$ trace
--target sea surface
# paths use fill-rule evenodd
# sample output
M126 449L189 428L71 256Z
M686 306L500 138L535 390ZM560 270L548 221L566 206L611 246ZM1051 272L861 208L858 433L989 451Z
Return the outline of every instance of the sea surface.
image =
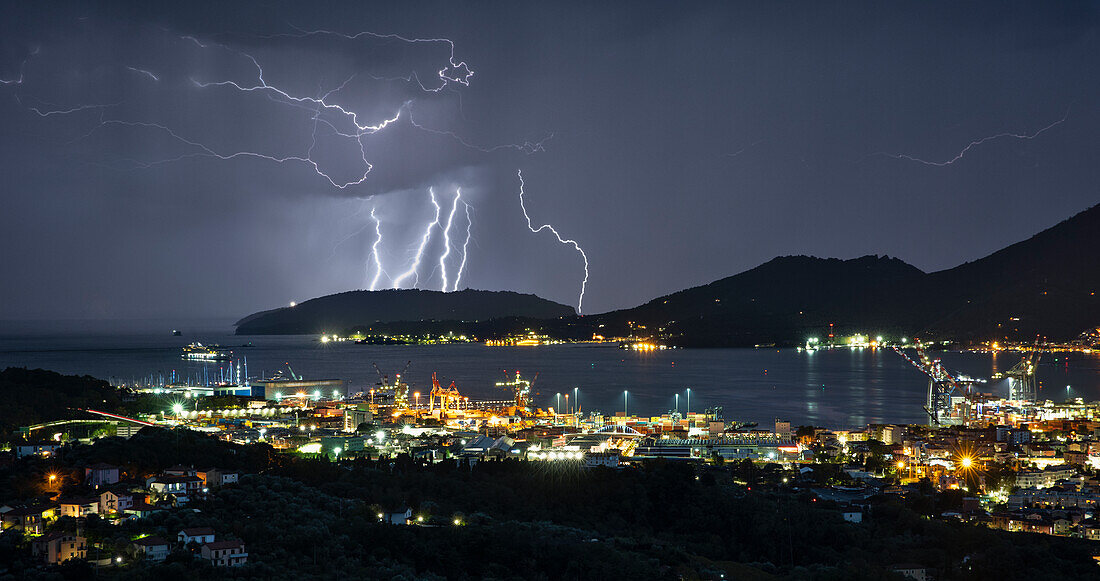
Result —
M348 380L352 392L370 389L379 379L372 363L391 376L410 363L406 377L414 392L429 393L433 371L447 384L454 380L460 392L472 399L508 399L509 393L494 385L518 369L526 377L537 375L535 403L542 407L564 404L564 394L578 393L582 412L598 410L608 414L625 409L632 414L658 415L679 405L680 412L721 405L725 419L757 422L766 427L777 418L840 428L862 426L868 423L925 423L926 377L890 349L824 350L809 353L788 349L697 349L638 352L621 350L612 345L583 344L524 347L489 347L479 344L428 346L369 346L347 342L322 344L316 336L235 336L226 320L174 325L85 323L0 323L0 368L11 366L48 369L67 374L85 374L118 382L176 376L182 379L203 377L204 364L181 360L181 348L192 341L232 348L235 359L247 360L249 376L257 377L290 367L308 379L336 378ZM1041 397L1055 401L1100 399L1100 354L1057 353L1044 355L1038 370ZM951 371L988 379L995 370L1005 371L1019 360L1019 354L936 353ZM1007 381L991 381L983 390L1007 396ZM216 375L227 362L205 364L207 377ZM172 336L171 328L180 328L183 336Z

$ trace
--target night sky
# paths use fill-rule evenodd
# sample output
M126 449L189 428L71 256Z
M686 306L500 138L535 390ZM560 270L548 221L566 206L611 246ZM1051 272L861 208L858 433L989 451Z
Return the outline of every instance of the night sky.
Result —
M428 188L436 193L442 224L456 207L446 260L449 289L455 285L468 223L471 235L459 287L529 292L576 307L584 273L583 257L547 229L532 234L519 202L520 170L533 227L548 223L585 250L590 267L583 313L630 307L657 296L740 272L778 255L799 254L847 258L870 254L894 255L927 271L951 267L1029 236L1097 203L1100 73L1100 3L689 2L683 3L440 2L84 3L5 2L0 9L0 319L231 317L343 290L389 286L408 269L434 215ZM402 279L402 287L441 288L443 231L433 227L417 274ZM382 275L371 256L376 230L377 219Z

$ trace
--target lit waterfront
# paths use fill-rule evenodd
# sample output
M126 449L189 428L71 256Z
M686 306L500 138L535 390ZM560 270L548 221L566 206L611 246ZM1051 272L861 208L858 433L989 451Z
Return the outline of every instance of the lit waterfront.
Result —
M766 426L778 416L795 422L853 428L870 423L925 423L926 378L890 349L820 350L811 354L785 349L712 349L630 352L607 345L557 345L533 347L487 347L480 345L408 346L376 346L347 343L323 345L314 337L243 337L214 332L173 337L166 334L0 338L0 366L40 367L64 372L122 379L175 371L181 377L202 372L202 364L181 361L180 348L195 339L234 348L235 356L247 357L251 376L285 369L286 361L307 378L345 378L354 393L378 382L372 362L391 375L412 361L408 374L413 389L428 392L432 371L471 398L497 400L505 395L493 385L504 378L503 370L521 370L526 376L538 373L533 400L540 407L553 406L556 393L572 393L577 386L582 411L622 412L622 391L629 390L630 413L656 415L674 409L678 392L680 411L686 411L685 388L692 387L691 410L721 405L728 420L753 421ZM1073 353L1067 357L1045 354L1038 369L1041 398L1060 402L1071 398L1100 399L1100 355ZM948 353L939 354L950 369L982 379L1012 366L1019 358L1018 353ZM1007 391L1007 386L991 380L987 389ZM238 348L251 341L254 347Z

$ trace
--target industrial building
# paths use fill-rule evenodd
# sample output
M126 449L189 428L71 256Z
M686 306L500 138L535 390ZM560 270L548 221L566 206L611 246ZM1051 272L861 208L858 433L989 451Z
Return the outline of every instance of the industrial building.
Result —
M347 380L337 379L301 380L277 379L252 381L252 396L257 397L263 396L265 400L279 400L297 397L318 399L322 397L329 397L336 393L340 398L347 394Z

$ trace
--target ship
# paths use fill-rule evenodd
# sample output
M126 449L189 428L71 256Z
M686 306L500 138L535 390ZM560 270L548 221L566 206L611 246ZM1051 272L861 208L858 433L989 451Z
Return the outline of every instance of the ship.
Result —
M217 361L228 360L231 356L230 352L220 348L216 345L206 346L198 342L193 342L183 348L182 355L184 359L196 361Z

